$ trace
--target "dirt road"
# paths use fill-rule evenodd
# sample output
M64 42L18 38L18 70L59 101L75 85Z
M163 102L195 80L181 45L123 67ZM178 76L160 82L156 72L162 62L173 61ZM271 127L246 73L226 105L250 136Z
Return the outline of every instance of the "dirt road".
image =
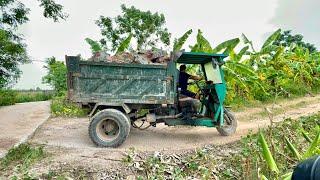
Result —
M0 110L0 157L4 156L7 151L12 147L27 140L29 136L33 134L36 128L48 119L50 115L49 106L50 102L46 101L41 102L22 103L11 106L1 107Z
M259 107L249 108L243 111L234 113L239 122L237 132L235 135L227 137L220 136L215 128L195 127L168 127L162 124L150 128L146 130L142 131L132 128L129 136L123 145L116 149L98 148L92 143L88 136L88 126L89 122L88 118L52 118L42 125L30 142L38 144L44 144L50 152L54 154L54 162L74 162L84 164L91 166L97 166L102 165L104 169L107 166L113 166L113 163L105 159L120 159L125 151L132 147L139 151L161 151L166 153L179 152L196 148L201 147L207 144L213 144L218 145L233 142L239 139L251 129L256 130L269 124L269 119L263 106ZM313 97L305 97L292 100L285 100L273 105L267 105L266 107L271 108L273 106L274 120L277 121L287 118L297 118L301 116L305 116L316 113L320 111L320 95ZM94 158L94 160L89 158L88 157Z

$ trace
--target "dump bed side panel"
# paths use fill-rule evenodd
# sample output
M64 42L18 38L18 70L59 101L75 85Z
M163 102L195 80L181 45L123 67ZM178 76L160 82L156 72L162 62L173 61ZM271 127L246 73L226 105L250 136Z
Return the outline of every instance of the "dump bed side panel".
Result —
M80 61L78 57L66 56L68 75L68 91L69 99L75 102L86 103L95 103L104 102L108 103L145 104L174 104L174 92L175 94L174 82L167 67L163 65L152 65L130 64L120 64L100 62Z

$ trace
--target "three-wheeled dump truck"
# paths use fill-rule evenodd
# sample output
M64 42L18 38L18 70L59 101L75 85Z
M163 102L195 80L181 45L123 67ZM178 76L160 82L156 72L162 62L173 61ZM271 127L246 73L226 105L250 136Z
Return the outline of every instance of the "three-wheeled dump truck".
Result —
M126 64L102 62L82 61L76 56L66 56L67 74L68 99L83 106L90 107L91 111L89 115L90 119L89 131L89 135L91 139L96 145L104 147L116 147L120 145L125 141L129 134L131 127L143 129L137 122L143 122L150 126L156 126L157 123L164 123L169 126L181 125L215 127L221 135L226 136L236 133L237 121L230 111L224 107L224 102L226 94L226 87L223 71L221 67L224 63L225 54L212 54L188 52L180 52L178 53L171 53L170 60L167 64L163 65L159 64ZM194 100L189 101L181 100L180 90L178 86L179 71L177 69L178 64L198 64L204 75L205 82L194 82L199 90L201 106L197 109L193 104Z

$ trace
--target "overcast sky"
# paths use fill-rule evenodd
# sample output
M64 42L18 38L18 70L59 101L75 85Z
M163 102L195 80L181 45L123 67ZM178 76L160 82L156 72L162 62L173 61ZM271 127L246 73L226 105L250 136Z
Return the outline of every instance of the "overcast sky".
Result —
M49 57L55 56L60 60L64 60L64 55L75 55L80 54L87 59L91 54L89 46L83 41L87 37L98 40L100 37L100 32L95 22L100 15L114 17L120 13L120 5L124 3L128 6L133 5L140 9L160 12L164 14L166 18L166 24L169 30L172 34L172 38L179 37L189 29L193 29L194 33L185 45L185 48L194 43L197 29L201 29L206 37L213 46L228 39L239 37L243 33L247 35L254 43L258 49L266 36L278 28L291 29L296 33L303 34L307 42L314 43L318 48L320 45L320 20L319 22L320 14L318 10L320 4L320 0L223 0L199 0L195 1L145 0L126 1L106 0L92 0L88 1L80 0L62 0L56 1L62 4L69 15L68 19L59 23L54 23L50 20L42 17L42 9L38 7L38 1L34 0L22 0L31 9L29 22L20 28L20 32L24 34L28 48L28 52L32 59L41 61ZM42 67L44 64L40 62L34 62L31 64L20 66L23 73L15 88L20 89L27 89L39 87L44 88L48 88L48 86L41 84L41 78L46 72Z

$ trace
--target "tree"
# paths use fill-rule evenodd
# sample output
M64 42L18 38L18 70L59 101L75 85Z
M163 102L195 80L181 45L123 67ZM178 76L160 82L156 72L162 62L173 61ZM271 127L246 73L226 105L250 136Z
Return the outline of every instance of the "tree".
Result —
M45 69L47 69L47 75L45 75L42 79L43 83L49 84L50 86L54 88L55 92L59 95L61 95L67 90L66 83L66 76L67 70L65 64L61 61L56 61L58 60L54 57L51 57L46 60L47 65L44 66Z
M9 83L15 81L19 76L21 72L18 68L18 64L20 63L24 63L26 62L28 58L26 53L25 46L20 40L19 38L14 38L12 34L8 31L1 29L0 30L0 88L4 88L4 87L8 86Z
M160 43L166 45L170 45L170 38L171 34L169 33L167 28L164 27L165 23L165 18L163 14L156 13L152 13L149 11L142 11L132 6L129 8L122 4L121 6L122 14L114 18L101 16L96 22L101 29L101 33L104 37L100 41L104 48L108 50L115 51L120 44L122 42L131 35L133 36L137 43L137 50L156 47Z
M16 81L19 77L21 73L17 65L25 63L29 61L26 50L26 44L23 43L23 39L21 35L16 32L18 26L28 21L28 14L30 9L26 7L23 3L18 0L0 0L0 88L6 87L11 83ZM53 19L56 22L62 19L66 19L67 15L62 12L63 6L56 3L52 0L38 0L40 4L39 5L45 9L43 13L44 17Z
M291 32L291 30L287 30L282 32L279 37L273 44L279 46L290 47L293 43L301 47L306 48L308 49L310 53L317 52L317 49L314 44L307 43L303 41L303 35L299 34L292 35Z

